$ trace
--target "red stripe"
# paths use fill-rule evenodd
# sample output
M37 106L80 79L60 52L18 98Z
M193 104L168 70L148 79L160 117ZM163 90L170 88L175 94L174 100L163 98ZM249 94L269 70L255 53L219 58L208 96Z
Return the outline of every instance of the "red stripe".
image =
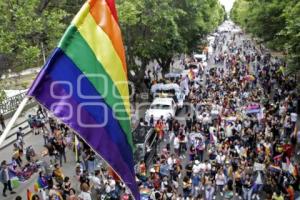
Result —
M118 17L115 4L115 0L106 0L106 2L110 9L112 14L117 22L118 22Z

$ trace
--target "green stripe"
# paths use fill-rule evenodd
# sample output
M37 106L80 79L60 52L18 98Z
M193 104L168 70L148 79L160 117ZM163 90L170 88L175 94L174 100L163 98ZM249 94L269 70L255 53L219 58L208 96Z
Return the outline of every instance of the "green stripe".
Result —
M122 110L117 112L114 110L116 118L118 119L119 123L126 135L128 142L134 151L134 146L132 140L131 128L130 119L126 112L125 107L119 92L114 83L110 77L106 72L103 66L97 59L94 53L79 32L76 27L71 25L67 30L64 35L59 44L59 48L61 48L65 53L75 64L83 74L87 75L92 74L98 74L102 75L107 78L107 88L103 88L103 81L98 77L86 76L98 92L104 99L108 105L112 108L116 105L118 105L118 110ZM106 96L101 95L106 93Z

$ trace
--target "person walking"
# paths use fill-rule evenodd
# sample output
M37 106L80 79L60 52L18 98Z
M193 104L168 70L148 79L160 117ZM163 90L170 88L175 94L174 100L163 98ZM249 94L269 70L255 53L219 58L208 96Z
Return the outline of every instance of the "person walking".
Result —
M6 160L5 160L1 162L0 176L0 180L4 186L2 195L5 197L7 197L6 193L7 189L9 190L11 194L15 194L15 193L12 188L11 183L11 181L9 175L8 168Z
M65 152L66 145L64 139L65 138L62 138L58 139L56 147L55 147L59 154L60 167L61 165L62 167L62 162L64 158L64 163L66 163L66 150Z
M226 184L226 177L225 177L223 169L222 168L220 169L219 170L215 177L216 185L217 186L216 189L218 193L219 193L222 198L223 198L224 185Z

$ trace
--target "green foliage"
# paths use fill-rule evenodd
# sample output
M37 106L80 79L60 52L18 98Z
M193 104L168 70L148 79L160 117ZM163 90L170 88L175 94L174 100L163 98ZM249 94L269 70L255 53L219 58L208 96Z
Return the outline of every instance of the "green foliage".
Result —
M299 72L300 70L300 1L296 4L290 3L285 10L284 15L286 18L286 25L285 29L280 33L286 37L286 41L285 46L287 50L288 56L289 68L293 73L294 71Z
M129 67L137 69L141 72L149 62L156 60L162 66L164 71L167 71L170 63L173 57L178 54L195 50L198 44L197 41L201 40L206 35L217 27L224 20L225 14L224 9L217 0L165 0L161 1L153 0L129 0L123 1L119 0L117 3L119 14L119 18L125 41L127 60ZM141 61L142 69L136 64L136 60Z
M283 52L287 55L288 65L291 71L300 71L300 36L299 32L300 28L300 2L295 0L287 0L283 1L279 0L267 0L263 1L259 0L236 0L231 13L231 18L248 32L260 38L272 49Z
M143 68L150 62L156 60L166 71L172 59L177 54L196 50L199 45L197 41L201 41L207 34L215 29L224 19L226 14L224 9L220 4L218 0L163 0L159 1L155 0L116 0L119 16L120 23L124 37L128 66L132 69L139 69L136 61L140 61L139 68L142 64ZM43 64L42 45L45 51L45 55L48 56L56 45L71 20L86 0L10 0L8 1L0 1L0 42L0 55L8 61L11 69L20 70L26 68L39 66Z
M6 99L6 93L2 90L0 90L0 103L4 100Z
M56 7L58 5L52 5L51 1L41 0L12 0L8 1L0 1L0 12L2 13L0 16L0 54L7 56L11 62L11 69L20 70L29 67L35 67L42 64L41 47L42 42L44 45L46 54L49 54L51 50L55 47L58 40L61 36L66 26L62 21L67 15L65 11Z

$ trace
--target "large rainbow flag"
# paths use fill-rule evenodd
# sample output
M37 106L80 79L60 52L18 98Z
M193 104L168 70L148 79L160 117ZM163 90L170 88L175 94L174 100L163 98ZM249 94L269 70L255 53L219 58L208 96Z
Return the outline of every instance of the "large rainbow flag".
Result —
M131 191L135 199L140 199L138 188L136 184L135 179L133 156L133 147L130 124L130 110L128 84L127 77L127 68L125 58L125 54L114 0L89 0L83 6L66 31L54 52L41 71L28 92L29 96L34 97L37 101L51 112L59 119L72 129L95 151L105 160L128 187Z

